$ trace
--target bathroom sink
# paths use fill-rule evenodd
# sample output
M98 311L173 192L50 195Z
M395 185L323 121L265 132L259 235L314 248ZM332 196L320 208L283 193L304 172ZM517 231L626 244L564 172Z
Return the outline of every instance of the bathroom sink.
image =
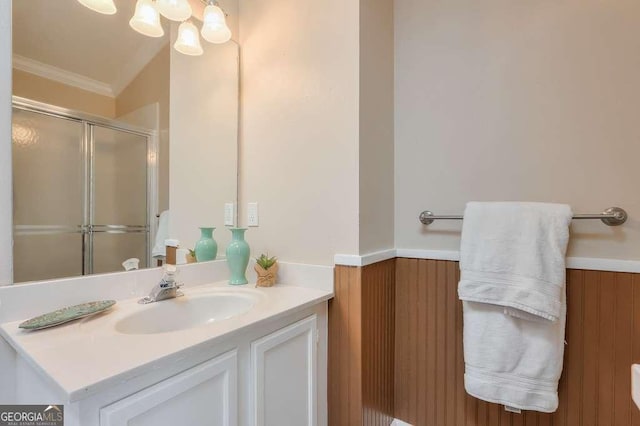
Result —
M141 311L133 313L119 320L115 325L116 331L123 334L155 334L183 330L229 319L247 312L254 306L258 299L256 295L249 293L219 292L221 293L192 296L185 296L158 302L141 307Z

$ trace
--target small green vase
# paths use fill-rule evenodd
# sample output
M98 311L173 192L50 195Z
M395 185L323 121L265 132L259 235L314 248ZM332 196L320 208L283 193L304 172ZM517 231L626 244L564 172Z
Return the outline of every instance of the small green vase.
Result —
M213 238L213 231L216 229L213 227L200 227L201 235L200 240L196 243L195 248L195 254L197 262L201 262L215 260L217 255L218 247L216 242Z
M243 237L247 228L229 228L232 234L232 240L226 250L227 263L231 272L231 276L229 282L230 285L243 285L248 283L245 273L248 265L250 253L250 247Z

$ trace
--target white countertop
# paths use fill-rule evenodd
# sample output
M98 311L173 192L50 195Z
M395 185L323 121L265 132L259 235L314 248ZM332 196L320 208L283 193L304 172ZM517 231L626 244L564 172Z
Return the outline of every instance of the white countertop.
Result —
M49 329L28 332L18 328L22 320L4 323L0 328L0 333L30 365L54 383L70 403L127 380L154 370L159 360L172 362L183 359L203 344L210 345L241 332L251 326L296 312L333 298L333 293L322 289L283 285L267 288L254 288L250 286L233 287L221 282L182 289L186 298L223 291L250 292L257 296L257 302L249 311L233 318L191 328L167 333L136 335L119 333L115 328L115 323L133 313L156 304L139 305L136 298L119 301L109 312ZM172 299L157 303L172 303Z

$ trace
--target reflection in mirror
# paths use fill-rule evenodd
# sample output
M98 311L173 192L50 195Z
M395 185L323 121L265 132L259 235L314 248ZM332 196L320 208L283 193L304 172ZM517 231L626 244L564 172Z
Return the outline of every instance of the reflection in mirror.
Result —
M155 166L146 160L156 152L155 132L134 129L116 121L100 121L96 118L85 118L79 113L29 101L15 97L13 112L13 168L14 280L18 282L114 271L122 264L121 255L138 258L143 265L147 264L147 240L149 236L149 200L155 200ZM34 258L39 259L37 267L33 263ZM105 248L104 240L111 242Z
M203 56L186 56L172 49L178 34L179 23L160 18L163 37L148 37L134 30L129 22L134 14L136 1L116 0L117 13L110 15L95 12L76 0L13 0L13 116L12 120L14 245L13 252L14 283L125 270L122 263L131 258L139 259L139 268L156 266L163 258L163 246L153 248L166 237L180 239L182 248L192 248L198 237L197 225L222 227L224 203L236 201L237 169L238 53L236 44L203 44ZM160 213L171 217L158 235ZM236 8L231 0L222 5L228 13ZM196 16L205 6L193 1ZM203 25L192 17L197 29ZM209 191L205 201L201 191Z

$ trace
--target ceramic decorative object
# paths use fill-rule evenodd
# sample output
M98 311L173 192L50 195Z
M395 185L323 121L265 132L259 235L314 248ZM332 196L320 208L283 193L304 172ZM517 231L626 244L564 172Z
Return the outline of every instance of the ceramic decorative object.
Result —
M248 283L245 275L249 260L250 250L248 243L244 240L244 235L247 229L245 228L229 228L232 234L232 240L226 250L227 263L231 272L231 276L229 284L234 285L243 285Z
M215 260L217 255L218 247L216 242L213 238L213 231L216 229L213 227L201 227L201 236L200 240L196 243L195 250L195 256L197 261L200 262Z
M256 271L258 278L257 277L256 287L271 287L276 284L277 278L278 266L276 257L270 257L264 254L263 254L258 258L256 259L256 263L253 269Z
M18 327L29 330L38 330L63 324L70 321L82 318L102 312L112 307L117 302L114 300L105 300L103 301L96 301L67 307L32 318L20 324Z

